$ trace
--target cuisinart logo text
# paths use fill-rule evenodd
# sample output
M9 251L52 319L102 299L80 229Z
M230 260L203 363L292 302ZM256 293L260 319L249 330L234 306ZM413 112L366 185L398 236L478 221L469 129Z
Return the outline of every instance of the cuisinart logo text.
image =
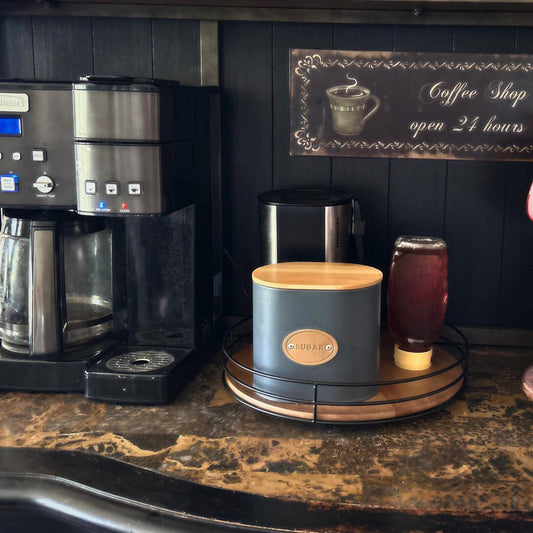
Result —
M303 329L292 332L284 338L282 345L283 351L287 357L298 364L307 365L320 365L325 363L334 358L338 350L338 346L337 342L333 336L323 331L314 329Z
M0 93L0 112L29 112L29 98L27 94L21 93Z

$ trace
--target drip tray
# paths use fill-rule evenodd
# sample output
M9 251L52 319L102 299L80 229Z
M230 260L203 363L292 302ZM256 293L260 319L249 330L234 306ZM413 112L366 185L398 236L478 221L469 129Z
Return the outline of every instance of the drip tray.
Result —
M85 396L93 400L117 403L155 404L166 403L184 386L196 370L196 360L195 353L190 349L171 349L148 346L137 346L119 345L101 357L85 371Z
M177 358L168 351L147 349L145 350L129 352L111 357L105 363L106 368L113 372L138 373L143 374L148 372L152 372L156 370L161 370L172 365Z

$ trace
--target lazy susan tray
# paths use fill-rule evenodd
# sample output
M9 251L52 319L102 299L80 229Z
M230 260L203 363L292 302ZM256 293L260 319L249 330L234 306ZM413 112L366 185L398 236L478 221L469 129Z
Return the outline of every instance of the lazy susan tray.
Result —
M464 387L467 364L467 352L463 347L449 342L435 345L431 367L423 371L406 371L395 366L393 360L393 343L389 335L384 332L381 339L378 390L377 394L367 400L349 405L337 405L314 403L306 403L278 397L265 391L254 388L253 349L251 341L250 320L246 328L246 324L238 324L229 333L224 343L224 382L228 389L237 400L252 408L275 416L313 422L332 423L366 423L392 421L419 416L439 409L454 399ZM275 376L267 375L272 378L285 379ZM319 387L321 383L309 383Z

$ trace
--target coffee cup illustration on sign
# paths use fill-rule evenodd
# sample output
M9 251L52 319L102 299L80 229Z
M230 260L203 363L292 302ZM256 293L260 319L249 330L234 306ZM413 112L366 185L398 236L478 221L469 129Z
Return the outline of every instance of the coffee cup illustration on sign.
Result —
M353 84L347 85L339 85L331 87L326 90L331 111L333 128L336 133L340 135L355 135L360 133L364 128L366 122L371 116L375 114L380 105L380 101L378 97L372 94L369 89L358 85L355 79ZM368 108L371 103L372 107Z

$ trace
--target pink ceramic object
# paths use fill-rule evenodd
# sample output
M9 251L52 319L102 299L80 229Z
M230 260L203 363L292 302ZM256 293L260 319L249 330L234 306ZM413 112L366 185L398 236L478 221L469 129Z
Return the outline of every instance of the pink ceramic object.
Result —
M522 378L522 388L527 397L531 400L533 400L533 366L530 366L525 372Z
M530 219L533 220L533 182L532 182L527 199L527 212Z

